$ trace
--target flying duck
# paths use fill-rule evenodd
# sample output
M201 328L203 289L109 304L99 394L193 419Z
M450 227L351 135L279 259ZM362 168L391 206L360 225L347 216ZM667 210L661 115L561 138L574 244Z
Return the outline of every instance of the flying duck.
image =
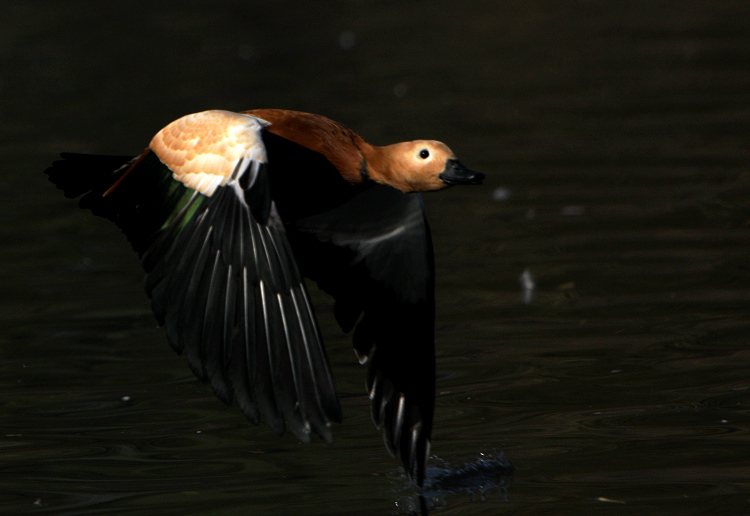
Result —
M80 206L116 223L138 253L146 273L145 286L155 316L176 352L185 354L196 377L210 383L217 396L228 404L234 400L253 424L263 420L280 436L287 429L305 443L313 432L329 443L332 439L331 421L341 422L342 414L329 364L303 278L307 277L335 299L334 316L345 333L353 330L353 345L360 363L369 363L367 383L375 427L383 428L386 447L419 486L423 484L433 421L435 381L434 325L435 321L433 246L419 192L439 190L452 185L480 184L484 175L466 169L444 143L422 139L380 147L369 144L350 128L320 115L277 109L258 109L239 113L214 110L187 115L162 128L138 157L63 153L45 173L70 198L81 197Z

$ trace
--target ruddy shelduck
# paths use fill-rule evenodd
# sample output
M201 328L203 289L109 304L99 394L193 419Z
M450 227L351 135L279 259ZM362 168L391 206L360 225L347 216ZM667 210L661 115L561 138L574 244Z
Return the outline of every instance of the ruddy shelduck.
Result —
M136 157L65 154L46 171L50 178L69 198L83 196L79 205L117 223L138 253L146 273L145 287L158 323L165 327L170 344L179 354L185 352L192 370L228 404L235 400L253 424L263 420L280 435L287 429L305 443L313 431L329 443L332 438L330 421L341 421L341 410L329 364L303 278L308 277L335 299L334 314L343 331L353 331L353 345L361 363L369 362L367 381L374 423L383 430L387 449L401 460L408 474L422 486L433 421L435 381L434 325L435 321L433 248L419 192L439 190L452 185L481 183L484 175L466 170L446 144L422 139L380 147L371 145L352 130L323 116L279 109L260 109L239 113L216 110L187 115L167 125L154 136L146 150Z

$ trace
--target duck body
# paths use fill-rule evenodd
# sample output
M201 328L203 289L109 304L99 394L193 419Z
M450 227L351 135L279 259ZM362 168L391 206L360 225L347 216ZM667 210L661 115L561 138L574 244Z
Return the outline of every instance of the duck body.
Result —
M431 238L418 190L434 190L457 183L478 184L483 176L464 169L444 144L431 141L410 142L375 148L349 128L319 115L267 109L244 112L210 111L184 116L160 130L143 153L136 157L65 154L47 170L50 179L70 197L80 197L80 206L116 222L138 253L146 273L145 285L155 315L175 350L186 355L193 371L227 403L235 401L253 423L263 420L280 435L287 429L305 443L313 432L330 443L332 436L330 422L342 420L333 378L303 277L309 278L335 299L334 315L344 331L353 331L354 348L361 363L369 362L367 382L375 425L383 429L387 450L400 458L409 476L422 485L433 420L435 379L434 330L434 270Z

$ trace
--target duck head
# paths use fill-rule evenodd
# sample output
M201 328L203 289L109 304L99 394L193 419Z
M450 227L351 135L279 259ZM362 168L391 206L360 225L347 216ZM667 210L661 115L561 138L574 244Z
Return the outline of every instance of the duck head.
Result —
M388 184L404 192L432 191L442 189L452 185L467 184L480 184L484 178L483 174L469 170L460 163L451 149L441 142L430 140L415 140L417 141L404 142L377 148L377 155L374 160L367 160L369 174L374 181Z

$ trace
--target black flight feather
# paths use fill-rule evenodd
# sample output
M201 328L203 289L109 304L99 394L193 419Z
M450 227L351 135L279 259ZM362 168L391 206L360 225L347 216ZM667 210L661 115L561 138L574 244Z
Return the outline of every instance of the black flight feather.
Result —
M218 187L209 198L174 179L171 172L151 150L136 158L66 154L47 171L49 178L71 197L82 196L81 206L117 223L141 257L146 274L145 286L158 322L166 327L168 341L179 352L184 352L195 375L209 382L218 396L229 404L235 399L250 421L264 420L279 434L287 428L303 441L308 441L311 431L331 441L330 420L340 421L341 413L330 369L300 274L270 196L268 174L265 164L246 163L248 169L240 179L241 195L233 184ZM246 179L255 172L255 180Z

